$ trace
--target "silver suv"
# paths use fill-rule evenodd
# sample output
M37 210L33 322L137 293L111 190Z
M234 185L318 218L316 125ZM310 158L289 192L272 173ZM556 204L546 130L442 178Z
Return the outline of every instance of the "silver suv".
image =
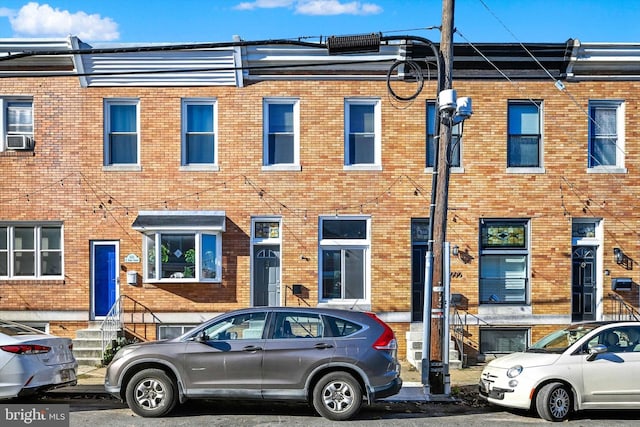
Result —
M372 313L321 308L261 307L233 311L214 318L175 339L129 345L119 351L108 367L105 379L105 389L127 403L133 412L144 417L159 417L168 414L178 402L182 403L188 399L244 399L310 402L319 414L331 420L347 420L357 414L363 403L396 394L401 389L400 366L397 360L397 341L391 328Z

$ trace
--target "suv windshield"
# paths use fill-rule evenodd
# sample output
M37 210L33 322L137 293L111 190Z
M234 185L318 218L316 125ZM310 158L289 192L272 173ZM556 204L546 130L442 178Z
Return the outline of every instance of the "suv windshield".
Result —
M527 349L527 352L550 353L563 353L568 347L599 326L596 324L582 324L580 325L573 325L563 329L554 332L546 336L535 343Z

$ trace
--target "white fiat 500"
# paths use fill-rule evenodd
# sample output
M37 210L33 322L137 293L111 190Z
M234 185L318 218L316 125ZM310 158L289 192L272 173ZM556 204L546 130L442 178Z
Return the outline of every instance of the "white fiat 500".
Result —
M513 353L496 359L487 364L482 373L479 386L480 395L492 404L513 408L535 410L540 417L549 421L564 421L574 411L593 409L640 409L640 322L591 322L575 324L546 336L524 352Z

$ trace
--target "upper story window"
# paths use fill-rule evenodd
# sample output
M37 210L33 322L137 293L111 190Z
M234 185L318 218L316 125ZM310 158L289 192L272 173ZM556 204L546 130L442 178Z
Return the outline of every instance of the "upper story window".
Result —
M346 99L345 104L345 169L374 170L381 170L381 104L379 99Z
M263 124L264 128L263 135L263 169L274 169L281 170L286 169L299 170L300 166L299 151L300 153L299 116L299 100L288 98L268 98L263 100Z
M27 150L33 148L33 100L24 98L6 98L0 97L0 108L2 112L2 118L0 122L0 135L2 139L0 143L0 151L11 150Z
M426 167L433 168L435 161L435 142L436 116L437 118L435 101L427 101L427 111L426 115L427 121L427 137L426 160ZM462 122L452 127L452 133L449 156L450 160L450 167L454 167L459 168L461 165Z
M104 166L127 165L139 165L139 101L129 99L123 100L107 99L104 105L104 118L105 122L104 127Z
M624 167L624 151L625 147L624 134L624 102L617 100L589 101L589 137L588 160L589 171L597 171L610 172L614 171L625 172Z
M16 223L14 224L0 224L0 277L7 278L32 279L41 278L63 278L63 251L62 228L61 224L42 224L36 225Z
M349 302L368 301L370 290L370 219L365 217L332 217L320 218L320 257L321 261L320 284L320 300L327 302Z
M480 250L480 266L479 295L481 304L526 304L528 300L529 284L529 220L482 220L480 227Z
M542 167L542 157L543 149L541 128L542 130L542 102L529 100L508 101L508 130L507 153L507 168L538 168Z
M186 166L217 165L216 153L217 149L216 115L217 117L216 100L211 100L187 99L182 101L182 149L181 162L182 166Z

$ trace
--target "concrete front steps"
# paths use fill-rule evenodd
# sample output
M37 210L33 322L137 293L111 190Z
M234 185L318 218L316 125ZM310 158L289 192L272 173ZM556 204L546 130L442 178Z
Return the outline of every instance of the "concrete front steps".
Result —
M406 334L407 361L419 371L422 369L422 354L423 326L422 322L414 322L410 324L410 329ZM457 349L454 340L449 340L449 369L460 369L463 367L463 363L460 357L460 353Z
M90 321L87 328L76 331L76 338L72 340L73 342L73 353L79 365L92 366L97 367L102 365L103 356L102 349L102 332L100 329L102 322L98 321Z

